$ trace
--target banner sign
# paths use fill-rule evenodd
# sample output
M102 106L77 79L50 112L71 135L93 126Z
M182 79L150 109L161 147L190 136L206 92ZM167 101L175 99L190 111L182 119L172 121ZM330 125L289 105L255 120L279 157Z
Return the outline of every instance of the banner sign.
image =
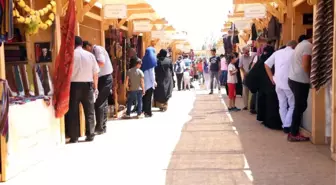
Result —
M260 4L254 4L256 5L252 5L245 7L244 12L245 19L246 18L265 18L266 16L266 7L264 5Z
M234 22L235 27L239 30L250 29L251 27L251 20L238 20Z
M152 30L153 26L150 22L149 20L143 20L139 21L134 21L133 24L134 28L133 26L134 32L150 32Z
M164 38L165 34L164 31L152 31L151 34L152 38L156 39L160 39Z
M127 5L125 4L105 4L104 7L104 15L105 19L122 19L127 18Z
M176 47L176 49L183 50L184 48L184 44L177 44Z

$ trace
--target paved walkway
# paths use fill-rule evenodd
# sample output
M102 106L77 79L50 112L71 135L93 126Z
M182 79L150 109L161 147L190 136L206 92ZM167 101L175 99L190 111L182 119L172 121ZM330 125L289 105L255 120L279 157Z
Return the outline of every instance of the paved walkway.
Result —
M175 92L169 106L169 110L165 113L155 112L154 118L139 120L122 120L109 122L107 134L99 137L92 143L80 143L66 146L50 160L42 163L6 183L11 185L38 184L54 185L74 183L84 185L188 185L307 185L335 185L335 163L330 160L326 146L316 146L309 143L288 143L284 134L265 128L256 122L254 117L245 112L228 114L223 100L217 95L209 95L202 91L186 91L184 92Z

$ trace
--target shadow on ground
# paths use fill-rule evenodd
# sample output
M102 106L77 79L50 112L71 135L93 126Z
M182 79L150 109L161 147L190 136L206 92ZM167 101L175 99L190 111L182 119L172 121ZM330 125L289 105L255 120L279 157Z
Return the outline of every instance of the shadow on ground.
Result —
M217 95L206 95L198 92L194 106L190 113L192 119L184 125L181 136L172 154L171 159L166 174L166 185L280 185L290 185L294 184L307 185L335 185L335 163L331 161L326 146L317 146L310 143L288 143L284 134L279 131L275 131L265 128L256 121L254 116L245 111L229 114L223 100ZM241 98L238 98L238 106L242 104Z

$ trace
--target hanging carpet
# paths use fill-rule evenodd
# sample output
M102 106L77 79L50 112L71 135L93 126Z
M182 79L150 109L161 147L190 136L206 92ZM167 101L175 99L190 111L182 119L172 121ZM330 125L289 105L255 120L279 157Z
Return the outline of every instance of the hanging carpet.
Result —
M313 24L315 25L313 49L311 71L311 80L312 86L318 90L323 86L331 79L332 75L333 50L333 41L334 21L333 14L334 16L333 0L319 0L317 6L316 19L313 21L317 21Z

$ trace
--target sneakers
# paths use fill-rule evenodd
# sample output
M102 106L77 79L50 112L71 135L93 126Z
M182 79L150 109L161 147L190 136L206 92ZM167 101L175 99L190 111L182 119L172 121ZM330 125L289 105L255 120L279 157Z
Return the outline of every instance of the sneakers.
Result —
M301 134L299 134L296 136L294 136L290 133L289 132L287 139L288 141L293 142L303 142L308 141L311 139L308 137L306 137Z
M212 91L208 94L211 95L213 94L213 91Z
M284 126L283 131L285 134L289 134L290 132L290 127L285 127Z
M145 117L144 114L139 114L141 115L137 115L137 119L141 119Z
M129 115L124 115L123 118L126 119L130 119L132 117Z
M250 114L257 114L257 111L255 110L250 110Z
M248 110L248 108L246 107L244 107L243 110Z
M231 107L233 108L228 108L229 111L233 111L238 112L236 111L240 111L242 110L236 107Z

